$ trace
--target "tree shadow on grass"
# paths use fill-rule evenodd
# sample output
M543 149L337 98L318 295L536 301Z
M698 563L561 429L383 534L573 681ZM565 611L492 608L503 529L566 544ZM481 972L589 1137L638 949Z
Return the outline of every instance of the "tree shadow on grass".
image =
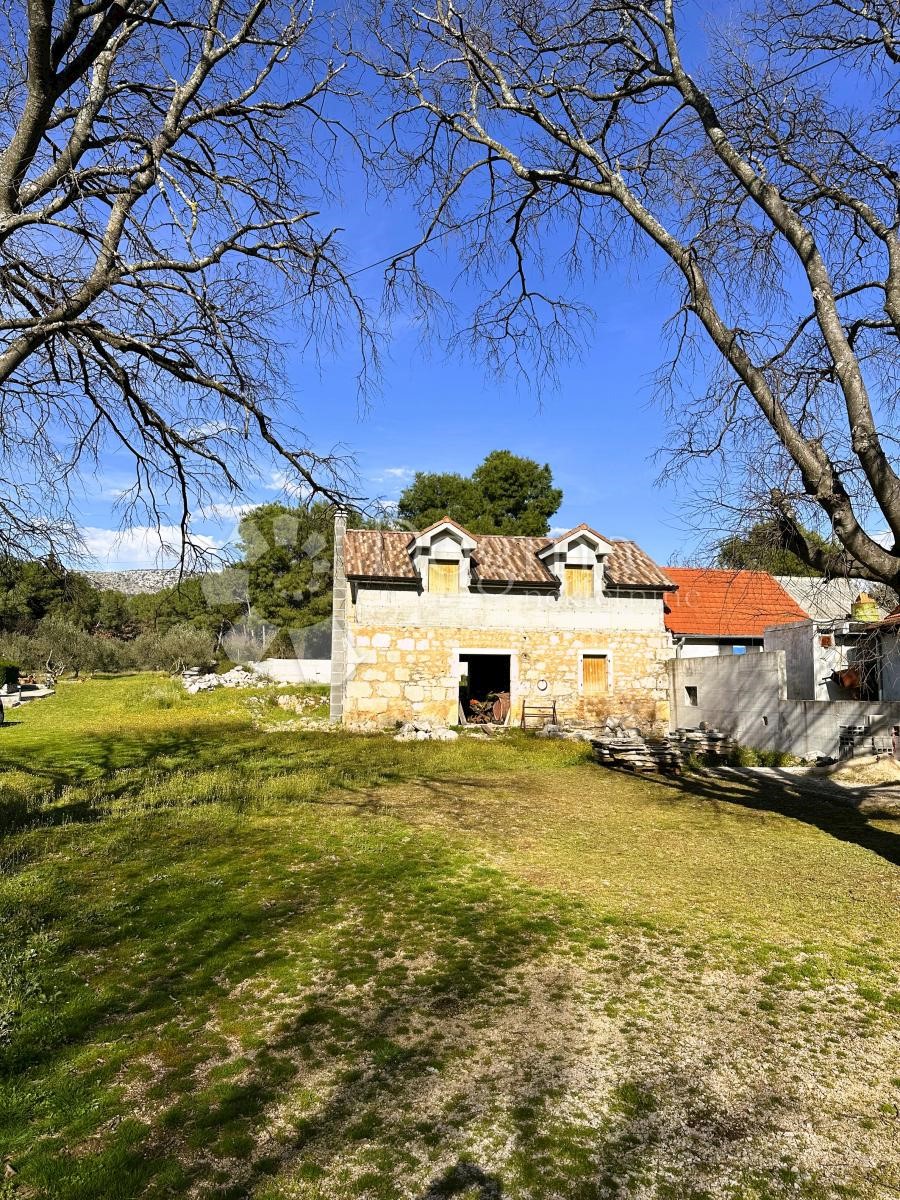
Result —
M393 1109L398 1094L423 1077L441 1053L431 1037L409 1037L408 1026L424 1020L438 1029L448 1008L465 1014L509 973L546 950L554 926L540 905L524 904L488 871L460 879L458 856L428 844L421 853L404 842L326 853L334 836L321 828L310 839L326 843L301 860L249 835L238 826L213 830L199 848L196 831L105 848L104 869L115 873L125 856L135 886L126 886L127 904L84 896L81 875L58 879L41 912L23 914L23 922L53 930L55 949L26 990L35 1000L0 1059L0 1076L13 1083L15 1101L0 1110L0 1141L19 1146L15 1163L23 1183L43 1195L71 1199L113 1193L123 1197L209 1187L242 1146L246 1153L266 1143L267 1113L309 1073L328 1066L336 1076L313 1113L297 1122L295 1137L268 1154L258 1150L235 1195L249 1195L256 1183L288 1162L330 1157L338 1133L353 1142L362 1102ZM237 1074L211 1083L209 1069L233 1052L234 1028L243 1028L253 1052ZM166 1064L160 1080L141 1083L141 1062ZM275 987L273 1006L254 1015L257 992ZM417 971L402 964L417 957L431 964ZM99 987L90 981L97 964L104 964ZM167 868L163 878L154 870L160 854ZM126 1119L132 1105L143 1114L140 1120Z
M235 729L232 723L219 722L141 737L129 731L79 740L75 746L15 751L3 756L3 769L23 776L25 785L0 774L0 836L36 825L55 826L77 821L92 822L108 815L110 803L138 799L156 777L178 773L222 772L228 786L219 792L251 802L267 781L307 775L294 800L326 802L372 809L378 806L374 794L377 789L417 777L423 763L385 738L354 739L340 734L297 733L267 734Z
M433 1180L422 1195L421 1200L447 1200L466 1192L470 1192L474 1200L502 1200L503 1193L500 1181L496 1176L488 1174L476 1165L466 1160L460 1160L455 1165Z
M861 812L849 801L843 801L829 789L823 788L820 796L811 792L808 784L793 783L784 778L754 777L747 773L719 771L706 774L688 774L678 777L654 775L653 781L675 792L718 805L724 804L738 806L754 811L774 813L812 826L838 840L856 845L877 855L894 866L900 866L900 831L885 830L871 823L872 818Z

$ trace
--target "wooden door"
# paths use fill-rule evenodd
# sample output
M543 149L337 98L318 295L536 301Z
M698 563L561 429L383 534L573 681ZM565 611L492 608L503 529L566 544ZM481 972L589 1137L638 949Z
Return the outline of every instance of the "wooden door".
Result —
M588 695L600 695L608 693L608 660L606 655L583 655L583 694Z

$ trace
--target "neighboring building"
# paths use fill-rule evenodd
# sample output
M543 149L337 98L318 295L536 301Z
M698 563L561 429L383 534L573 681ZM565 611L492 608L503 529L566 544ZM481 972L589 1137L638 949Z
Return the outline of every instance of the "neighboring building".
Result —
M742 570L666 567L664 572L677 586L677 591L666 595L665 624L674 641L676 657L706 657L762 650L765 630L772 626L807 621L807 615L783 588L767 573Z
M863 579L853 577L829 579L814 577L786 576L773 576L778 583L812 621L825 622L851 619L853 607L861 595L872 595L882 619L896 607L899 598L890 589Z
M347 530L341 516L336 521L332 707L333 719L387 724L419 717L454 725L470 710L468 702L508 692L511 722L519 720L523 705L545 709L555 704L559 717L597 720L616 713L644 724L668 720L666 663L672 647L663 622L663 598L676 585L632 540L608 540L584 524L557 538L474 535L447 517L422 532Z
M887 696L883 693L880 668L881 646L877 623L842 621L817 622L808 621L766 629L763 648L771 652L784 651L786 697L791 700L872 700L900 698L900 694Z

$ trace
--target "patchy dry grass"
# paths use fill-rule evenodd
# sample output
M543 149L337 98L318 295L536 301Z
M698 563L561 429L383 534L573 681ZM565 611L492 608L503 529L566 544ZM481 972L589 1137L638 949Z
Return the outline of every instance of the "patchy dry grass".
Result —
M0 732L0 924L0 1163L0 1196L72 1199L182 1196L314 1200L551 1200L766 1200L895 1197L900 1189L899 829L775 784L705 777L667 785L610 773L586 763L583 748L517 736L490 743L413 743L291 730L288 715L234 691L188 698L156 678L66 686L57 698L10 714L17 724Z

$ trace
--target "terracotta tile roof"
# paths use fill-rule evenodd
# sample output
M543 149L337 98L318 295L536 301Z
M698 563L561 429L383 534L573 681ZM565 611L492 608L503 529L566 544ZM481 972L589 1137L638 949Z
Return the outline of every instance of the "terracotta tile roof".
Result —
M558 588L558 581L536 555L554 543L552 538L471 534L477 544L472 557L475 578L484 582L529 584ZM345 570L350 578L416 582L418 578L409 554L409 545L419 534L405 531L347 530L345 546ZM605 562L606 580L613 587L671 590L675 585L632 540L611 540L613 549Z
M592 534L601 541L612 544L611 540L601 534L583 521L581 524L563 533L552 540L552 544L556 544L565 540L575 534L582 532L587 532Z
M626 539L612 539L610 543L613 547L612 553L607 557L605 567L606 578L611 585L625 588L636 587L645 587L668 591L673 591L678 585L667 570L661 569L634 541Z
M413 535L406 531L347 530L345 544L345 569L348 577L416 581L418 577L407 549Z
M666 572L678 586L678 590L665 599L665 627L675 635L735 638L761 638L765 629L771 626L809 620L807 615L770 574L761 572L667 567Z
M559 587L559 580L537 557L538 552L550 544L550 540L543 537L476 535L476 549L472 552L473 572L476 580L498 583L520 583L542 585L554 588Z

